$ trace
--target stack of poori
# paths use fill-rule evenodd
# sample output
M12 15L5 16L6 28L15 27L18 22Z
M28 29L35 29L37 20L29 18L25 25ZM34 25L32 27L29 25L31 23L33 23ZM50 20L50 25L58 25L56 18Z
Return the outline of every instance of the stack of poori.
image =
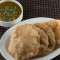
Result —
M23 60L29 58L36 57L37 56L41 56L39 57L45 56L52 52L53 51L58 48L60 48L60 24L59 20L50 20L52 21L48 21L43 23L27 24L20 26L16 27L13 31L10 37L10 43L9 41L8 51L11 55L13 57L17 59L15 60Z

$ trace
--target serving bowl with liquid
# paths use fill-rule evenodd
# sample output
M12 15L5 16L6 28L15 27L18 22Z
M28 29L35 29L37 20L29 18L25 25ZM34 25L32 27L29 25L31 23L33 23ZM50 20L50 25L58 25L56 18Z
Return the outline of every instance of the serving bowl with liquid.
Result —
M19 4L19 6L21 9L21 13L18 18L17 18L12 21L7 21L9 22L4 21L0 21L0 26L6 27L10 27L16 24L22 20L23 16L23 8L21 4L17 1L13 0L1 0L0 3L1 5L1 3L9 1L10 2L16 3L18 6Z

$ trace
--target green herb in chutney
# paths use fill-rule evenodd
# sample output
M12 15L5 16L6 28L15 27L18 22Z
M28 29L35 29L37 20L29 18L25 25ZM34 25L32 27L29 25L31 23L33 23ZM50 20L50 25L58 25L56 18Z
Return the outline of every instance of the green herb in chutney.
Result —
M20 16L21 12L21 7L20 9L19 5L16 4L16 3L8 1L1 3L0 6L0 21L6 21L6 22L15 20L16 19Z

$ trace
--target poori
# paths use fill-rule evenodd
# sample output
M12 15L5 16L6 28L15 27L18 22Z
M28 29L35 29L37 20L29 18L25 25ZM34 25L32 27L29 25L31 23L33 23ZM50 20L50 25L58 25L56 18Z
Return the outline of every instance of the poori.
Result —
M10 41L8 49L9 53L18 60L20 60L30 58L35 56L39 53L40 43L39 41L40 37L40 36L37 30L33 25L27 24L26 25L20 26L14 29L13 34L11 34ZM12 48L13 48L13 49L12 50Z
M43 56L44 56L52 52L55 47L55 42L56 44L55 39L55 35L51 28L46 25L43 23L35 23L34 25L41 28L44 32L45 30L45 32L48 36L49 44L48 48L40 55Z
M53 31L55 34L56 43L56 47L54 48L59 48L60 46L60 21L58 20L52 20L50 21L44 22L47 26L51 27Z

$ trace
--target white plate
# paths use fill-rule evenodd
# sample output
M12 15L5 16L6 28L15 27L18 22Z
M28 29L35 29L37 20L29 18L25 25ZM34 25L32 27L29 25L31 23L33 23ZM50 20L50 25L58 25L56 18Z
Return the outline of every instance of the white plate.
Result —
M7 30L4 34L1 39L1 53L5 59L10 60L16 60L14 58L10 56L7 50L8 43L9 39L9 35L10 36L13 29L18 26L25 24L33 24L39 22L43 22L48 21L53 19L51 18L47 18L41 17L43 18L39 17L41 18L34 18L23 21L19 23ZM31 60L49 60L55 57L60 54L60 48L50 54L44 57L40 58L41 57L37 58ZM13 48L12 47L12 49L13 49Z

